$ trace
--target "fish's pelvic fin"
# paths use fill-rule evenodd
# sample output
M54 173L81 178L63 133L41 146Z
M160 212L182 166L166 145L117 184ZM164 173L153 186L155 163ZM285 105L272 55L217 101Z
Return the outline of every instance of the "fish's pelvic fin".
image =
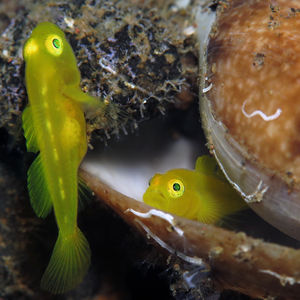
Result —
M57 294L63 293L73 288L82 281L89 267L91 254L88 242L83 234L77 226L72 235L65 236L60 231L49 263L43 276L41 282L41 288L47 290L52 293Z
M33 152L35 153L39 151L38 147L36 134L34 128L32 119L32 115L30 106L27 106L24 110L22 114L22 124L24 132L24 135L26 139L26 145L28 152Z
M52 203L48 188L46 181L40 154L39 154L33 162L28 170L27 175L28 188L30 199L31 205L33 209L38 217L45 218L51 211L52 207Z

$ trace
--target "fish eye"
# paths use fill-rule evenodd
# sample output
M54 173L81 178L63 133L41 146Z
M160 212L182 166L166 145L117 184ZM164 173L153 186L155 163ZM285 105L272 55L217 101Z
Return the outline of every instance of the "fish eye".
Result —
M179 183L177 182L176 181L173 185L173 190L176 191L180 191L181 187Z
M49 35L46 39L45 44L47 51L51 54L55 56L59 56L62 53L63 49L63 42L61 38L57 35Z
M58 49L60 48L60 40L56 38L55 37L52 41L53 46Z
M168 181L168 191L171 197L176 198L182 196L184 193L184 185L182 181L178 179L172 179Z

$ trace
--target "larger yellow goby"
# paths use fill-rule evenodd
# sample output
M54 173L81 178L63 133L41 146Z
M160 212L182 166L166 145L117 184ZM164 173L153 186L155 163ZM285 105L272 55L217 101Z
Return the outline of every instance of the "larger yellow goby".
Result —
M22 116L24 133L26 140L27 150L31 152L40 152L28 170L28 188L31 204L36 214L43 218L47 216L53 207L59 231L57 240L50 261L41 281L41 287L54 293L62 293L71 289L81 282L90 264L90 249L89 244L77 225L78 197L78 168L87 150L86 125L83 108L87 106L102 107L103 103L80 90L80 74L72 48L67 41L63 32L55 25L48 22L38 24L24 45L23 54L25 61L25 78L29 104L24 111Z

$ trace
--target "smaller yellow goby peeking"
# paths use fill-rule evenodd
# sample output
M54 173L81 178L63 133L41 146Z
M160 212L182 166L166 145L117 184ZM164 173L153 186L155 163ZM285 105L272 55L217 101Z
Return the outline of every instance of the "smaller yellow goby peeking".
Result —
M149 182L149 186L143 197L144 202L154 207L174 214L179 216L209 224L217 223L226 216L247 208L247 206L235 190L232 188L219 168L214 158L207 155L198 158L196 162L195 170L179 169L170 170L163 174L155 174Z
M22 116L24 133L26 139L27 151L39 153L28 171L28 188L31 204L36 214L43 218L47 216L53 208L59 231L57 240L50 261L41 281L41 287L54 293L62 293L71 289L81 282L90 264L90 249L89 244L77 225L78 197L78 171L79 166L87 150L86 126L83 108L90 107L98 109L106 105L97 99L86 94L80 89L80 75L74 54L62 31L54 24L47 22L38 24L24 45L23 54L25 61L25 78L29 104L24 111Z

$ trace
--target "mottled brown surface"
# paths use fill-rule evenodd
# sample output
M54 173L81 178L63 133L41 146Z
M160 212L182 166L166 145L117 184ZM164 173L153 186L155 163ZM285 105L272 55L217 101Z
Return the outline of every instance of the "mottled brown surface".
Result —
M210 77L214 87L208 94L213 101L216 114L224 123L233 137L260 161L262 165L278 172L283 176L288 175L290 179L294 175L293 179L300 180L300 96L300 1L294 0L262 1L253 0L249 1L228 1L231 3L219 17L216 27L216 33L211 39L208 50L208 59L210 66ZM260 115L251 116L255 111L267 117L273 116L273 120L267 121Z

